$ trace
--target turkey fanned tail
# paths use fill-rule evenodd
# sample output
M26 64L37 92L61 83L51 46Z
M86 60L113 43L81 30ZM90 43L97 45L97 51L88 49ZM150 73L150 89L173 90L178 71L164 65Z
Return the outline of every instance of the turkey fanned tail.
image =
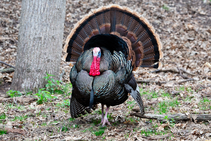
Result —
M135 90L128 84L124 84L125 88L128 93L130 93L133 98L137 103L138 104L140 109L141 115L144 115L145 111L144 113L144 108L142 99L140 93L136 90Z
M81 53L88 49L92 47L104 47L108 49L111 53L115 50L116 51L122 51L125 55L127 60L130 60L134 71L139 67L144 67L157 68L161 66L158 60L162 58L162 50L161 52L162 45L159 38L154 29L144 17L126 7L122 7L118 5L110 5L108 6L104 6L91 12L79 21L75 26L67 38L64 50L67 54L65 56L66 61L76 62Z

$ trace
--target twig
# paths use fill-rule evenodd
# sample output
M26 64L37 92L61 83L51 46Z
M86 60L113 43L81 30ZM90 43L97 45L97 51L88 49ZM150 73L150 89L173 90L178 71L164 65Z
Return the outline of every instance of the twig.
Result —
M167 121L166 118L166 117L171 120L172 119L174 119L176 121L186 121L191 120L191 122L194 118L194 120L199 122L202 121L210 121L211 119L211 114L197 114L187 115L180 113L172 115L162 115L150 114L146 114L142 116L141 113L132 113L129 115L134 116L136 116L142 118L152 119L156 119L160 121Z
M157 70L151 72L151 73L159 73L159 72L165 72L166 74L167 72L172 72L172 73L180 73L180 72L183 72L189 75L191 75L191 76L197 76L197 74L193 74L194 73L188 72L188 71L182 68L177 67L178 70L175 69L157 69ZM178 71L178 70L180 70Z
M186 83L184 82L193 81L197 81L195 79L191 78L177 82L177 84Z
M4 64L13 68L15 68L15 67L6 63L2 61L0 61L0 63Z
M132 136L133 130L132 128L129 136L130 139L131 134Z
M59 80L61 83L62 79L62 78L65 73L65 71L63 69L61 74L60 75Z
M203 76L202 79L211 79L211 76Z
M8 68L6 69L0 70L0 73L9 73L14 72L15 69L13 68Z
M167 134L163 135L156 135L147 137L143 136L143 138L146 138L148 140L161 140L169 137L173 135L170 133Z
M140 83L154 83L159 85L168 83L165 81L158 81L144 80L138 80L135 82Z
M181 68L179 69L189 75L196 76L197 76L197 75L190 72L187 72L185 69Z
M175 69L157 69L157 70L150 72L153 73L166 72L178 73L180 72Z
M211 79L211 76L202 75L198 75L191 72L189 72L186 70L182 68L178 68L178 70L174 69L158 69L154 71L150 72L153 73L157 73L161 72L168 73L169 72L181 74L179 75L185 79L191 79L191 78L180 73L181 72L183 72L189 75L194 76L201 76L203 80L204 79ZM195 79L194 81L196 81ZM181 71L178 71L179 70Z
M23 97L10 98L0 97L0 103L6 103L4 102L13 103L15 99L16 103L27 104L29 104L37 100L36 98L30 97L25 97L21 96Z
M8 132L19 134L26 135L26 131L21 129L16 129L6 128L4 129Z

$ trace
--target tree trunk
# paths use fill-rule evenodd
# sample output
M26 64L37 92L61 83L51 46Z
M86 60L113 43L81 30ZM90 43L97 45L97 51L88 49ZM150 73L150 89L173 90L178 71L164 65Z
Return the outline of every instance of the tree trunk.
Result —
M22 0L22 8L20 21L19 38L17 53L17 58L16 63L15 72L12 84L12 89L21 91L28 90L36 91L39 88L43 87L45 83L44 76L46 76L46 73L51 74L57 76L54 78L58 79L59 75L59 68L61 60L62 46L64 26L66 0Z

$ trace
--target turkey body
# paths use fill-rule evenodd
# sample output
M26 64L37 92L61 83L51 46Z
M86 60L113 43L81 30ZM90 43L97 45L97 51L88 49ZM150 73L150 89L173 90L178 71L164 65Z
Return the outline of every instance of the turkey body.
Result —
M73 118L76 118L84 114L89 113L94 109L96 104L101 103L102 105L102 118L101 122L103 126L107 123L108 124L107 114L110 106L118 105L126 101L129 93L137 103L142 114L144 114L143 102L140 95L137 84L132 71L140 67L158 68L160 66L159 59L162 58L161 43L158 36L151 25L149 24L147 20L131 10L125 7L121 7L117 5L111 5L109 6L100 8L87 15L77 23L67 38L65 47L64 48L67 53L65 56L66 61L76 62L72 68L70 74L70 79L73 86L72 95L70 101L70 113ZM104 114L104 105L108 106Z
M119 67L121 65L118 63L114 64L116 63L112 60L113 55L107 50L103 48L102 49L103 51L101 59L100 68L101 75L97 76L91 76L89 75L91 63L89 62L92 62L92 49L93 51L92 47L91 49L85 52L79 57L79 61L77 61L75 65L72 69L70 75L70 79L73 84L74 88L73 94L76 93L75 97L79 103L83 103L84 106L89 106L90 98L90 94L93 89L94 95L94 104L100 103L104 104L108 106L112 106L120 104L124 102L128 97L128 92L125 90L124 85L132 74L132 69L128 70L127 69L123 67L119 69L115 70L115 68Z

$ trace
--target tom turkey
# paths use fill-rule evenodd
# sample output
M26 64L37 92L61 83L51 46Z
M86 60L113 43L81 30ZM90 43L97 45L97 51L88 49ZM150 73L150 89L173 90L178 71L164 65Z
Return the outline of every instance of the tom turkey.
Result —
M70 112L72 117L75 118L92 111L91 108L95 109L95 104L102 103L102 118L101 123L102 125L109 124L107 117L109 107L120 104L127 100L128 96L128 93L130 93L139 106L142 114L144 114L144 109L142 100L134 77L132 71L137 69L137 67L142 67L159 68L159 60L162 56L161 47L161 43L158 36L155 32L153 28L146 19L140 16L135 12L125 7L121 7L117 5L112 5L105 7L101 7L100 9L93 11L78 22L67 38L65 48L64 48L67 53L65 57L67 61L76 62L72 68L70 74L70 79L73 86L72 95L70 101ZM104 114L104 105L108 106Z

